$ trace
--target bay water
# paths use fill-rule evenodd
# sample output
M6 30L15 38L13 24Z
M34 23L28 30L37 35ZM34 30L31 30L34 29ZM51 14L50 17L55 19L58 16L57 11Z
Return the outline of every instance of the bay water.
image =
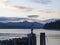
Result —
M35 33L37 38L36 37L37 41L37 45L40 45L40 33L45 33L46 34L45 38L46 36L46 45L60 45L60 31L56 30L52 30L40 29L35 29L34 28L33 33ZM12 36L6 35L8 34L15 34L16 35L17 34L20 34L25 35L26 33L26 35L30 33L31 33L31 29L0 29L0 40L8 39L11 38L15 38L15 36L14 35ZM18 35L16 37L16 38L20 36ZM3 35L4 33L5 35Z

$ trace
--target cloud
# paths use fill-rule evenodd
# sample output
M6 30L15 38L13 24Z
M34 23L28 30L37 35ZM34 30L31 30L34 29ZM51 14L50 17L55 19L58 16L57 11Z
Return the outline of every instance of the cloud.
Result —
M31 0L37 3L47 4L52 1L50 0Z
M38 18L40 16L36 15L30 15L27 17L32 18Z

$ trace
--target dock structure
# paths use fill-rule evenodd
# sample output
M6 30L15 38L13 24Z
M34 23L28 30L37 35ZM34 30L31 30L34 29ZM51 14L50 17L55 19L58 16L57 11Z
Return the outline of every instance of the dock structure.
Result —
M36 34L33 33L33 28L31 28L31 32L32 33L28 34L28 45L36 45Z
M48 33L44 31L43 32L41 30L39 30L40 32L38 33L38 31L37 30L34 30L34 31L37 31L37 33L33 32L33 29L31 29L31 33L28 33L28 34L24 33L22 35L21 33L0 33L0 45L60 45L60 33L57 32L55 32L54 31L52 32L52 31L50 31ZM50 32L51 32L51 33ZM37 33L38 33L38 34Z
M22 35L24 36L21 38L20 37L16 38L9 39L4 40L0 40L0 45L36 45L36 34L33 33L33 28L31 29L31 33L27 34L27 36ZM15 35L13 36L17 37L17 35L13 34L14 35L10 34L10 35L7 33L7 36L8 35L11 36ZM6 35L5 33L2 35ZM18 35L19 37L19 34ZM21 35L20 34L20 36L21 36Z

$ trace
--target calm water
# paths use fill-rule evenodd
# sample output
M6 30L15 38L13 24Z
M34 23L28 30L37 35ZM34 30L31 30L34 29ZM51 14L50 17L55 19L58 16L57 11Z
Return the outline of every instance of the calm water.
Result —
M34 29L33 33L34 32L36 34L37 38L37 45L40 45L39 41L40 43L40 34L41 32L45 32L46 34L46 44L49 45L60 45L60 31L49 30L41 29ZM31 32L30 29L0 29L0 33L11 33L9 34L15 33L15 35L18 34L24 34L22 35L27 34L29 34ZM14 36L12 37L10 36L9 38L9 35L5 34L7 35L4 35L0 34L0 39L5 39L14 38ZM19 35L16 36L19 37Z

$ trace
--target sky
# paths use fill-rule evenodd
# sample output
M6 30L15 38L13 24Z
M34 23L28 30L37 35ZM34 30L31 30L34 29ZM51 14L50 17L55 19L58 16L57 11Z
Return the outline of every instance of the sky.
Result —
M0 0L0 17L17 17L30 18L28 16L33 15L37 15L39 16L34 18L36 19L43 20L55 18L60 18L60 0Z
M10 0L10 4L19 6L23 6L36 9L45 10L58 11L60 11L59 7L60 9L60 0Z

